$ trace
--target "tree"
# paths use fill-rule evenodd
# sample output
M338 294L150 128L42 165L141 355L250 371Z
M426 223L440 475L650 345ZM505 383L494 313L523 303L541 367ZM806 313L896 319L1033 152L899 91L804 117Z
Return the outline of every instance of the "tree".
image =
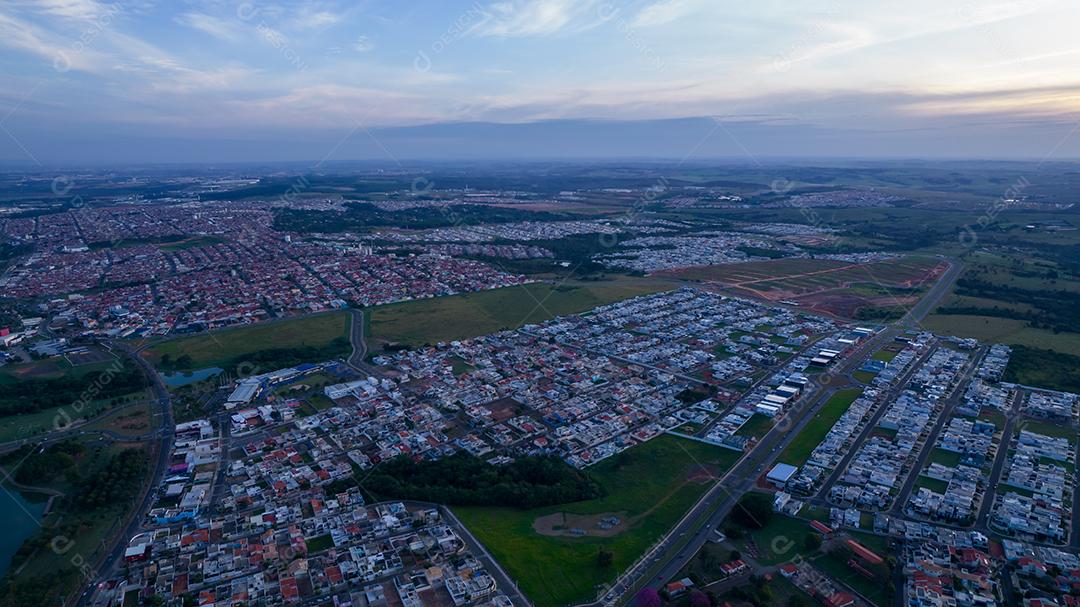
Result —
M761 529L769 523L773 515L773 506L772 499L767 495L759 493L746 493L739 501L729 516L732 522L743 527L753 529Z
M742 556L740 551L736 550L732 550L729 555L729 560L732 561L740 560Z
M601 548L597 554L597 566L603 569L611 567L613 563L614 557L613 553L605 550Z
M821 537L815 533L808 533L804 538L804 546L808 552L816 552L821 548L822 544Z
M710 607L710 599L705 593L695 589L690 593L690 607Z

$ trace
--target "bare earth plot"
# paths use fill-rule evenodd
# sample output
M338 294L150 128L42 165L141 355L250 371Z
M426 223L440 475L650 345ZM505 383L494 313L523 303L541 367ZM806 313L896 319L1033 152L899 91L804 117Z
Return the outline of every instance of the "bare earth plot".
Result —
M931 286L948 267L943 260L925 257L907 257L899 259L865 263L857 263L820 259L784 259L682 269L661 273L667 277L698 281L716 286L739 296L753 297L776 302L794 302L806 309L852 319L862 308L907 307L916 302L925 288Z

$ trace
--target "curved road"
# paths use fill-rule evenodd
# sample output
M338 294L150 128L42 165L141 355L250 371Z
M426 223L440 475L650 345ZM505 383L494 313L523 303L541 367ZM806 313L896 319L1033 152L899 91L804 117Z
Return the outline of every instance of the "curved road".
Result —
M172 420L171 397L166 386L157 372L138 352L119 342L109 342L108 345L127 356L141 369L150 381L160 410L160 423L158 434L161 443L157 446L158 457L149 483L145 488L141 501L131 514L124 527L113 537L113 546L97 563L95 579L108 578L121 562L127 540L137 534L153 501L154 489L161 481L168 464L172 448L174 424ZM90 586L79 598L76 605L85 606L93 595L94 586Z
M353 350L352 354L347 358L347 364L357 370L367 370L365 360L367 353L367 346L365 338L365 319L363 311L350 308L349 311L351 319L350 328L350 340Z

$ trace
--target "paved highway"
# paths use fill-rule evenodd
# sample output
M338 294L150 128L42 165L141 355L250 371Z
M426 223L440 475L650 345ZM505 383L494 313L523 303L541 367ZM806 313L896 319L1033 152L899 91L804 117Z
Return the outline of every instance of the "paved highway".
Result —
M122 560L127 541L141 530L142 524L153 502L155 490L159 485L167 468L172 448L174 429L172 417L171 398L167 388L159 375L153 368L138 352L119 342L113 342L108 345L131 359L144 373L151 383L159 409L160 426L158 434L160 442L157 446L158 458L153 470L149 484L144 490L141 502L134 510L126 524L113 538L113 546L97 564L95 579L106 579L114 574ZM80 596L76 604L81 607L90 603L93 597L94 586Z

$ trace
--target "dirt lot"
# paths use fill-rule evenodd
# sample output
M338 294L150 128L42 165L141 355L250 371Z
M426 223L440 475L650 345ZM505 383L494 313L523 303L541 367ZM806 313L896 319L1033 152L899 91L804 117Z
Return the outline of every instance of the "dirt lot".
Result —
M702 282L741 296L749 296L776 302L793 302L810 310L850 318L863 307L907 308L948 268L944 262L933 258L908 257L900 259L866 263L854 263L814 259L788 259L692 268L668 272L666 276Z
M511 398L508 397L487 403L483 405L492 411L492 419L497 422L501 422L521 414L526 411L524 405Z
M618 535L627 529L626 512L610 512L590 515L583 515L564 513L555 513L537 518L533 523L533 529L541 535L552 536L581 537L585 536L598 537L610 537ZM616 519L618 523L612 525Z

